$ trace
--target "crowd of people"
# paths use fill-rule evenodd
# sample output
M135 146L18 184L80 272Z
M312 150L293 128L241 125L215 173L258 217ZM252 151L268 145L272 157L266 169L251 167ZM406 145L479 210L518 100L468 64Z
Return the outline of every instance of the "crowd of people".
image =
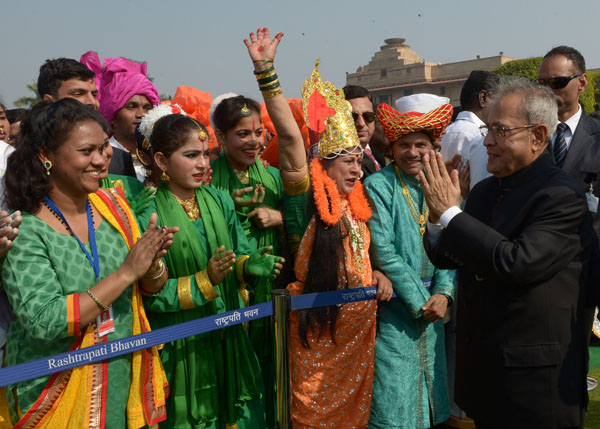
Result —
M162 102L144 63L87 52L79 59L48 59L40 68L37 88L42 101L28 110L0 108L0 172L2 176L0 223L0 343L6 367L270 301L272 289L286 288L292 296L376 286L376 299L294 311L290 315L291 408L293 428L583 428L587 399L588 350L595 307L600 301L599 192L600 122L585 113L577 100L588 84L584 59L576 49L560 45L545 54L536 82L475 70L466 81L456 110L445 97L420 93L376 106L368 90L358 86L337 87L321 78L318 61L304 84L300 100L286 98L274 64L283 33L272 36L266 27L244 39L263 101L231 93L215 98L192 88L179 89L173 100ZM272 428L278 425L275 334L271 318L262 318L10 385L0 390L0 427L45 428Z

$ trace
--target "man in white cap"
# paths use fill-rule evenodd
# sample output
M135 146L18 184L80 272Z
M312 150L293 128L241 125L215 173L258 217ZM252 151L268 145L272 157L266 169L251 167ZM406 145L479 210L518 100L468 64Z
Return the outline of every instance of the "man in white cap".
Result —
M395 101L396 110L401 113L414 113L423 114L435 109L445 104L450 104L450 98L427 93L420 93L405 96L400 98ZM433 142L434 146L438 151L441 146L441 136ZM442 134L442 135L446 133L445 129Z
M446 426L470 429L474 428L473 420L467 417L466 413L458 406L454 400L455 371L456 355L456 306L449 307L450 313L450 317L444 319L445 327L445 341L448 383L450 406L450 417L446 422ZM395 101L396 109L401 113L408 113L410 112L423 113L430 111L450 102L449 98L425 93L401 97ZM446 165L450 172L460 164L461 158L457 157L458 159L446 161ZM437 139L434 145L439 148L440 141L446 133L443 132L441 138Z

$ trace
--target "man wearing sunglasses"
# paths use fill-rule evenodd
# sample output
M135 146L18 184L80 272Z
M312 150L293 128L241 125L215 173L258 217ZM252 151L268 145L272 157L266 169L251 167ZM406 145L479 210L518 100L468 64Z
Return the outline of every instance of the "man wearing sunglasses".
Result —
M593 215L595 232L600 238L600 217L598 213L598 201L593 199L600 196L600 133L600 122L592 118L585 113L579 103L579 97L585 91L588 81L584 58L575 48L564 46L559 46L551 50L545 55L539 70L537 82L551 89L557 99L559 124L552 138L550 149L554 155L556 164L575 179L589 194L588 198L590 210Z
M557 97L559 124L552 140L552 146L548 148L554 155L555 163L579 183L585 191L588 202L588 208L592 213L594 231L600 241L600 220L598 202L600 195L600 122L586 114L579 103L579 97L585 90L588 82L584 58L574 47L561 46L551 49L545 56L539 70L537 82L550 88ZM600 303L600 298L597 292L590 294L589 304L596 306ZM590 311L588 315L591 320L587 322L588 333L587 338L591 336L593 315ZM593 386L598 383L592 378L588 378L588 385Z
M349 101L352 106L352 113L359 140L364 151L362 163L362 173L361 181L363 181L370 175L378 171L385 166L385 159L380 150L370 145L371 140L375 131L375 114L372 96L366 88L354 85L348 85L343 88L345 99Z

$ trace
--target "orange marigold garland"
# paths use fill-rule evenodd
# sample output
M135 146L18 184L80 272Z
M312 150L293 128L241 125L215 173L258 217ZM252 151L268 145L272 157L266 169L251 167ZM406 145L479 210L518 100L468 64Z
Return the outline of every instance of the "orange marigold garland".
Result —
M327 224L331 226L336 225L342 217L342 211L340 203L339 205L340 197L336 182L328 176L322 167L322 161L319 159L315 159L311 162L310 171L313 188L315 203L321 219Z
M333 226L337 224L342 216L341 197L337 185L334 180L329 177L323 168L321 159L314 159L311 163L310 168L310 172L313 188L315 203L321 219L328 225ZM348 197L352 213L358 219L365 222L371 218L371 209L364 193L364 189L361 183L357 182L354 187L353 191Z
M348 199L353 215L359 220L366 222L371 218L372 211L364 192L364 187L359 180L354 186L353 191L348 197Z

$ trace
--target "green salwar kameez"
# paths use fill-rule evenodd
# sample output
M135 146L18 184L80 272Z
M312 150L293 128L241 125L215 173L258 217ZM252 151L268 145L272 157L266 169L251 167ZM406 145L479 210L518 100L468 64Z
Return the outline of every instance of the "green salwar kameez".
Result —
M237 424L238 428L265 428L262 378L258 361L243 326L238 325L164 344L161 357L171 389L171 396L167 400L167 420L159 426L167 428L226 428ZM164 289L154 296L145 296L144 303L152 328L155 329L241 308L236 272L230 273L220 285L212 286L205 272L209 258L219 246L224 245L238 256L249 254L251 250L235 213L233 203L229 195L217 190L205 187L196 190L195 195L201 214L199 219L191 221L179 203L165 185L160 185L154 200L139 221L141 225L147 225L150 213L157 212L160 225L181 227L175 235L172 246L164 258L169 271L169 279Z
M213 171L211 187L222 190L230 195L237 190L247 187L255 187L259 184L263 185L265 189L264 205L277 210L282 208L283 189L279 170L269 166L265 168L259 158L248 170L249 183L243 184L228 163L226 157L222 156L211 164ZM268 317L250 322L249 336L260 363L264 381L266 413L268 426L272 427L276 421L276 395L274 334L271 321ZM235 210L252 250L267 246L273 246L272 254L279 255L280 249L280 239L278 227L273 227L264 229L257 227L247 215L257 207L243 207ZM270 301L274 282L273 278L261 278L257 281L255 290L251 293L248 305L252 305Z

